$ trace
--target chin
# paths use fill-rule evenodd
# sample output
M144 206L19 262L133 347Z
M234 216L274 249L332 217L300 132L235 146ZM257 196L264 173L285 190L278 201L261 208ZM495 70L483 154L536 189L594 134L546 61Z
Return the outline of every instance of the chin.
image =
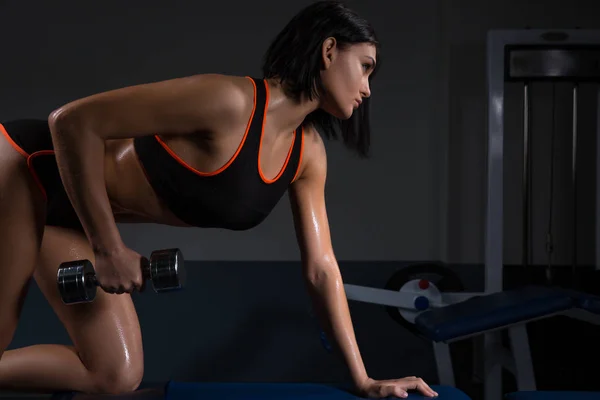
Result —
M341 120L347 120L351 118L354 112L354 108L353 107L349 107L349 108L345 110L341 109L337 111L338 112L331 114L333 115L337 118Z
M354 106L350 106L346 108L340 107L322 107L323 111L324 111L336 118L340 119L341 120L346 120L351 118L353 114L354 110Z
M356 110L353 106L349 108L344 115L345 116L340 118L342 119L350 119L353 115Z

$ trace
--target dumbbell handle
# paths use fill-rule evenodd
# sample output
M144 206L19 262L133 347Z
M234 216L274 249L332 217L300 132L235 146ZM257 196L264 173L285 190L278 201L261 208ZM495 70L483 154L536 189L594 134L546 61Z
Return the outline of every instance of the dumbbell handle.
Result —
M151 272L150 263L145 263L142 267L142 277L143 281L144 281L151 278L152 277ZM99 286L99 283L97 279L96 274L95 272L85 273L85 281L96 286Z

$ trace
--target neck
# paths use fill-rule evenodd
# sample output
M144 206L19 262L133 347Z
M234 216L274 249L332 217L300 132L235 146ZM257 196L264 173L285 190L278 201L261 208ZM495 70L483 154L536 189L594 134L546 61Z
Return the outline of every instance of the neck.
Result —
M278 132L292 132L302 124L307 115L319 108L319 101L315 99L311 100L306 99L296 100L288 96L285 92L283 87L277 79L268 79L269 91L269 103L267 112L269 116L270 121Z

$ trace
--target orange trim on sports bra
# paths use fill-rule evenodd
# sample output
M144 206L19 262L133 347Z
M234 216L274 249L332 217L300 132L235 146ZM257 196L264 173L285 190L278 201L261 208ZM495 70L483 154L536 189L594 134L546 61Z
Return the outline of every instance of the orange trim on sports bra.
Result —
M257 89L254 81L249 77L245 77L251 81L254 88L254 102L252 111L243 137L240 144L231 158L222 166L216 170L211 172L200 171L192 167L188 164L171 149L158 135L153 135L156 139L169 154L183 166L194 173L201 176L214 176L224 171L234 162L244 145L252 123L256 109L257 97Z
M257 161L259 174L264 183L271 184L275 182L282 176L286 169L293 150L295 141L297 136L296 131L292 132L294 136L290 147L284 163L277 175L277 176L272 179L268 179L263 173L260 164L260 156L263 140L265 126L267 118L266 119L270 97L270 92L269 85L265 79L266 99L261 131L258 154L257 155Z

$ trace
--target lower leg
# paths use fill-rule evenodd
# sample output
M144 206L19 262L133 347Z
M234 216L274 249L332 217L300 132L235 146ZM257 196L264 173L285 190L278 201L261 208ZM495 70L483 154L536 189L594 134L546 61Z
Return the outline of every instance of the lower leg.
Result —
M62 345L45 344L31 346L10 350L6 350L0 359L0 388L15 391L25 390L29 392L51 392L65 390L87 392L94 392L96 385L93 378L93 374L86 368L73 347Z
M48 225L45 229L40 253L33 276L40 289L67 330L73 346L53 344L47 345L37 345L6 351L0 362L0 386L16 390L49 392L60 391L73 391L86 393L117 394L126 393L136 390L143 376L143 351L140 327L131 296L108 294L99 289L93 303L66 305L62 302L56 283L57 269L62 262L74 259L87 259L93 262L94 257L86 237L81 233Z

